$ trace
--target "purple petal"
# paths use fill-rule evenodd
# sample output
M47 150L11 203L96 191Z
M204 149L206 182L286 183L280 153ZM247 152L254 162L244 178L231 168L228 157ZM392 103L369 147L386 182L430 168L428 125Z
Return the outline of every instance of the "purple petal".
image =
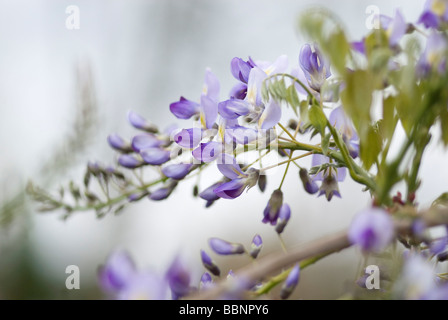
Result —
M120 157L118 159L118 163L122 166L126 168L132 169L137 168L143 165L144 163L142 160L138 159L133 155L123 154L125 155L120 155Z
M170 151L159 148L147 148L149 149L144 149L140 151L140 154L145 162L152 165L160 165L170 160L170 155L171 155Z
M173 299L178 299L188 294L191 290L190 286L191 276L190 272L185 265L182 259L178 255L174 260L168 270L166 275L166 279L167 279L173 295Z
M208 163L214 161L221 153L223 149L223 144L215 141L210 141L212 142L205 143L201 143L197 148L193 150L192 154L194 158L200 161Z
M180 146L184 148L188 148L190 149L194 148L199 144L202 139L202 129L198 128L192 128L188 129L183 129L178 133L174 136L174 141Z
M149 196L150 199L155 201L159 201L167 199L171 194L173 190L172 188L168 187L162 187L152 192Z
M291 214L291 210L288 204L283 204L279 211L278 217L277 220L276 231L278 234L282 233L284 229L289 221Z
M243 83L237 83L237 84L233 86L229 94L229 97L232 99L238 99L243 100L246 98L247 92L247 84Z
M176 180L180 180L184 178L189 172L192 166L192 164L186 164L180 163L182 164L175 164L169 165L163 168L162 169L163 174L168 177Z
M200 105L198 103L188 100L183 97L181 97L179 101L174 103L170 104L170 111L179 119L189 119L193 116L199 114L200 109Z
M228 154L222 154L220 158L219 159L217 166L219 170L223 175L232 180L235 179L241 178L242 176L246 176L241 169L239 165L234 157Z
M222 102L218 104L218 111L221 116L226 119L236 119L249 113L249 106L247 102L243 100L234 99L230 99Z
M202 125L203 125L208 129L212 129L216 121L218 114L218 106L217 102L216 102L207 96L202 96L201 99L201 117Z
M273 100L271 100L271 101L267 107L264 111L259 121L259 127L263 130L268 130L272 128L280 121L282 113L281 112L281 108L278 103Z
M422 23L426 28L438 28L440 24L440 18L432 12L430 11L425 11L420 17L418 21L418 23Z
M158 139L155 135L151 134L140 134L138 135L133 137L132 142L132 148L137 152L139 152L144 149L153 148L161 146L164 142Z
M207 69L206 71L203 89L203 95L201 96L205 96L207 97L212 101L216 103L219 99L219 95L220 87L219 81L216 76L212 73L210 69ZM202 105L202 100L201 103Z
M253 105L258 106L262 105L262 98L261 94L262 84L264 80L267 76L265 72L259 68L258 67L254 67L251 71L249 77L247 90L246 101Z
M329 121L346 139L351 140L357 140L359 139L353 124L351 120L347 116L344 111L342 106L339 106L332 111L329 117Z
M352 48L356 51L364 55L366 54L365 39L364 37L361 41L356 41L351 43Z
M265 73L267 75L272 75L278 73L282 73L286 71L288 67L289 61L287 55L282 55L278 57L274 63L272 63L264 61L257 61L257 66L262 69Z
M232 74L235 78L236 79L241 81L242 82L247 83L249 77L250 71L252 67L249 63L244 61L240 58L236 57L232 59L231 64L231 70Z
M221 198L228 199L234 199L240 196L243 192L247 185L246 184L246 179L239 178L241 179L235 179L229 182L223 184L213 190L215 194Z
M400 11L401 10L397 10L393 21L391 27L390 25L391 31L391 33L389 38L389 42L391 46L397 45L398 43L401 39L406 33L407 29L407 24L403 16Z
M225 183L223 182L219 182L214 184L202 191L199 195L199 197L205 200L210 201L215 201L219 199L220 197L216 195L216 194L213 190Z
M291 294L297 285L299 281L300 275L300 267L298 263L290 272L282 287L280 294L281 299L287 299Z

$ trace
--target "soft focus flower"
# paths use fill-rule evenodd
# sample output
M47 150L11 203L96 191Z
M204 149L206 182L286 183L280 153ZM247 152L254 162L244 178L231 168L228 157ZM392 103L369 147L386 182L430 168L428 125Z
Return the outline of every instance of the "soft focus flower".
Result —
M446 67L446 54L448 50L448 41L446 37L439 33L433 33L428 36L425 49L417 63L417 73L421 76L427 76L431 70L441 73L445 71Z
M288 204L283 204L281 208L280 209L278 216L276 227L275 229L278 234L281 234L289 221L291 214L291 210Z
M112 134L108 136L107 140L110 146L114 149L120 152L127 153L132 152L133 150L130 143L126 141L121 137L117 134Z
M383 29L385 29L389 40L389 45L392 47L396 46L404 35L406 34L407 28L407 24L400 10L396 10L394 18L389 17L384 15L380 15L380 22Z
M394 237L395 233L393 220L385 210L378 208L371 208L359 212L354 218L349 229L348 236L351 243L359 246L364 251L369 252L367 251L379 252L386 248L390 244Z
M128 111L128 119L132 126L133 126L137 129L138 129L151 133L157 133L158 131L157 127L149 121L144 118L138 114L132 111Z
M346 168L337 168L331 167L319 172L311 177L315 181L323 181L320 187L318 196L325 195L328 201L332 201L331 200L333 196L341 197L339 190L338 182L344 181L346 176ZM312 167L318 167L325 164L330 162L329 158L325 156L317 154L313 154L312 159Z
M177 256L171 264L166 273L166 278L172 293L173 301L183 297L191 292L193 288L190 286L191 276L190 272L186 266L184 262L180 256Z
M307 192L310 194L314 194L318 192L319 191L319 187L315 181L310 177L307 169L302 168L301 170L300 168L299 175L301 180L304 188L306 192Z
M339 106L332 111L329 117L330 124L334 126L342 135L343 139L347 146L351 156L355 159L359 154L359 138L357 134L353 124L351 120L345 113L342 106Z
M135 155L123 154L118 158L118 163L122 166L126 168L133 169L143 166L145 163L139 156L138 159Z
M427 0L425 3L424 10L419 19L418 22L424 24L426 28L439 28L443 22L444 23L448 21L448 2L445 0Z
M177 164L171 164L162 168L162 171L164 175L168 177L176 180L180 180L184 178L190 171L193 165L188 163L181 163Z

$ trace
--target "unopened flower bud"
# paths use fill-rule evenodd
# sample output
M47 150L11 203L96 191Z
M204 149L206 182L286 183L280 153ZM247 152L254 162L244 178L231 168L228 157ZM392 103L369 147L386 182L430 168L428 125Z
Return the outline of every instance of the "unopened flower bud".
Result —
M305 191L309 193L310 194L314 194L318 192L319 188L316 182L310 178L308 171L306 169L302 168L299 172L299 175L304 187Z
M283 204L283 194L281 190L277 189L272 194L267 206L266 207L264 211L264 217L262 221L264 223L271 223L272 225L276 224L280 209Z
M263 242L261 236L257 234L258 235L255 235L252 241L251 246L250 254L252 258L256 259L262 248L263 244Z
M120 152L124 153L128 153L133 151L133 150L130 143L126 141L121 137L117 134L110 134L107 138L107 140L110 146L114 149Z
M289 221L291 215L291 211L289 205L284 203L280 209L278 217L277 224L275 229L278 234L281 234Z
M290 272L282 287L280 294L281 299L287 299L291 294L293 292L299 281L300 275L300 266L297 264Z
M258 186L260 190L260 191L264 192L266 188L267 182L267 176L264 174L263 174L259 176L258 182Z
M203 250L201 250L201 259L203 264L205 268L213 274L213 275L218 276L220 275L220 270L219 268L209 255Z
M210 239L209 240L209 244L213 251L218 254L223 255L241 254L245 252L244 246L241 244L237 243L233 243L217 238L212 238Z

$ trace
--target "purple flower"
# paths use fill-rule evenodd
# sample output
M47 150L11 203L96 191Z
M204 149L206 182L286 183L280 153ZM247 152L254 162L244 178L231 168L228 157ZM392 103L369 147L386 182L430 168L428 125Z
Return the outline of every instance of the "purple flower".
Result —
M332 201L331 200L333 196L341 197L339 190L338 183L344 181L346 176L346 168L339 168L329 167L319 172L313 176L313 181L323 181L320 187L318 196L325 195L328 201ZM325 156L317 154L312 155L312 167L318 167L325 164L330 162L329 158Z
M211 206L216 200L220 199L220 198L213 190L225 183L221 181L214 184L204 190L200 193L199 192L199 197L207 201L206 206L207 208ZM226 183L228 181L227 179Z
M262 222L265 223L269 223L273 226L277 224L278 217L281 210L288 210L289 207L287 207L283 208L283 194L281 190L278 189L273 192L263 213L264 216Z
M278 234L281 234L289 221L291 215L291 211L289 205L287 204L283 204L282 207L281 207L278 215L277 224L275 229Z
M177 185L177 181L171 180L165 186L154 191L150 193L149 197L151 200L158 201L164 200L168 198L174 190Z
M220 85L219 81L216 76L212 73L210 69L206 69L205 77L204 82L202 93L202 97L206 97L212 101L216 103L219 99Z
M249 113L249 106L247 102L243 100L235 99L231 99L219 103L218 105L218 109L219 113L223 118L228 119L236 119Z
M199 288L202 290L205 289L207 289L213 286L213 283L211 275L207 272L205 272L201 277Z
M183 129L178 133L174 135L174 141L180 146L184 148L188 148L190 149L194 148L199 144L202 139L202 129L198 128L192 128L188 129Z
M100 285L103 290L110 292L117 292L125 287L132 278L136 273L136 268L134 263L129 254L123 251L116 251L111 254L107 259L106 264L99 269L99 279Z
M331 75L329 62L323 56L315 44L314 49L308 44L306 44L302 47L299 58L300 65L311 88L316 91L319 92L326 79L328 79Z
M255 65L251 64L250 60L246 62L240 58L236 57L232 59L231 64L231 71L234 78L242 82L247 84L249 77L250 72L251 70L254 66Z
M418 22L424 24L426 28L439 28L442 23L448 21L448 3L444 0L427 0L424 7L424 10L419 19Z
M170 111L179 119L189 119L194 116L199 114L200 110L200 105L197 103L184 98L185 97L181 97L179 101L170 104Z
M152 133L157 133L158 131L157 127L153 124L138 114L132 111L128 111L128 119L132 126L133 126L138 129Z
M257 234L258 235L255 235L252 241L251 246L250 254L253 259L256 259L258 256L263 246L263 242L261 236Z
M203 250L201 250L201 257L202 263L206 269L210 271L213 275L218 276L220 275L220 269L207 253Z
M127 153L131 152L133 151L129 142L124 140L124 139L117 134L112 134L108 136L107 140L110 146L114 149L120 152Z
M225 132L226 136L230 138L230 141L235 142L242 145L246 145L256 140L258 135L258 132L254 129L241 126L237 125L237 126L228 127Z
M299 175L301 180L304 188L306 192L307 192L310 194L314 194L318 192L319 191L319 187L316 182L312 179L311 179L307 170L303 168L301 170L300 168Z
M148 148L140 151L141 156L145 162L151 165L160 165L170 160L171 154L169 150L167 150L160 148Z
M247 102L254 106L262 106L262 98L261 91L263 82L267 77L266 73L261 69L255 66L251 71L249 76L247 88L247 93L245 99Z
M351 156L355 159L359 154L359 144L358 142L359 138L357 134L353 124L350 118L348 118L343 109L341 105L332 111L329 118L329 122L342 134L343 139L347 146Z
M172 293L173 300L176 300L190 293L192 289L190 286L191 277L190 272L185 265L181 258L178 255L174 260L170 266L166 274L166 278Z
M247 92L247 84L243 83L237 83L237 84L233 86L229 94L230 99L231 98L243 100L246 98Z
M369 208L371 209L364 210L357 214L354 218L349 229L348 236L351 243L360 246L361 249L366 252L370 251L379 252L386 248L390 244L394 237L395 233L393 220L385 210L378 208Z
M143 166L145 163L144 161L138 158L137 159L135 155L122 154L118 159L118 163L122 166L126 168L133 169Z
M351 43L351 47L357 52L362 53L360 54L365 55L366 53L365 36L362 40L353 42Z
M417 66L417 71L420 76L427 76L432 69L440 73L444 72L446 64L446 54L448 47L448 41L446 37L438 33L434 33L428 36L425 50L422 55L418 61Z
M156 135L148 133L144 133L146 134L140 134L133 137L132 142L132 148L135 152L139 152L144 149L152 148L156 148L161 146L165 144L165 142L159 139Z
M236 159L231 156L227 154L222 154L221 158L221 162L218 164L218 168L222 174L232 181L230 181L222 184L218 187L213 190L215 194L222 198L229 199L233 199L240 196L246 188L251 188L256 185L259 175L259 170L251 168L245 174L241 169L236 161Z
M380 15L380 22L383 29L385 29L387 34L389 38L389 45L392 47L396 46L404 35L405 35L408 27L406 22L403 16L400 11L401 10L396 10L394 18L389 17L384 15Z
M291 294L293 292L299 281L300 275L300 267L298 264L293 267L283 285L280 294L281 299L287 299Z
M281 112L281 107L276 101L272 100L268 103L268 105L263 112L258 122L258 127L262 130L268 130L274 127L280 121L282 113Z
M223 240L219 238L210 238L209 240L209 244L212 250L216 253L220 255L226 255L241 254L245 252L244 246L241 244L237 243L233 243Z
M280 55L273 63L266 61L256 61L255 65L264 71L267 76L272 75L278 73L282 73L286 71L288 67L289 61L287 55Z
M164 300L167 298L167 294L168 286L165 280L160 276L150 272L141 272L132 277L124 288L116 295L119 300Z
M179 164L173 164L166 166L162 168L162 173L166 176L173 179L178 180L180 180L184 178L190 171L193 165L191 164L181 163Z

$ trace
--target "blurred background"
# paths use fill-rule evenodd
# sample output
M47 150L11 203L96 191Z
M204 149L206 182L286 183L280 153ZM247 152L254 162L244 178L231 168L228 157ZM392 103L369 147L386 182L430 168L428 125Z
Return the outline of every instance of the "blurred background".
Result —
M0 160L1 215L0 220L0 299L100 299L104 297L98 288L96 275L98 267L112 250L121 248L129 251L140 268L150 268L162 274L177 254L184 256L193 271L193 280L197 282L203 269L200 263L199 249L208 249L207 238L217 237L249 245L256 232L263 237L265 244L262 255L282 248L272 228L261 223L262 213L270 194L282 176L268 177L268 188L264 195L255 189L233 201L220 200L206 210L203 201L192 197L192 182L181 183L169 200L155 203L146 199L128 207L118 217L111 214L98 220L93 212L76 213L65 222L58 213L38 213L35 205L23 191L29 179L53 192L71 180L81 182L85 163L96 160L112 164L115 156L106 143L107 134L114 132L130 138L134 132L126 120L127 110L134 110L162 127L174 123L190 126L175 119L167 107L182 95L195 101L200 96L205 68L210 67L221 81L222 95L227 93L235 82L230 72L230 60L234 57L273 61L282 53L290 56L290 67L297 67L300 47L306 41L297 30L297 17L309 6L321 5L331 10L343 20L351 40L359 40L366 32L366 7L377 5L382 14L391 15L398 6L408 21L416 21L425 1L371 0L308 1L302 0L114 0L104 1L0 0ZM343 197L329 202L305 194L295 174L291 173L286 179L285 200L292 206L292 218L284 233L284 240L290 247L345 228L354 214L370 202L360 186L348 180L339 186ZM326 258L304 272L294 298L311 299L332 299L340 297L354 282L361 258L357 250L351 249ZM443 148L433 143L423 162L422 174L424 179L417 198L422 205L428 205L434 196L445 191L448 172ZM79 265L81 277L81 290L67 290L65 286L67 265ZM80 14L80 29L66 29L66 7L76 5ZM213 256L224 272L248 263L245 256L229 259ZM213 181L213 177L201 183L203 188Z

